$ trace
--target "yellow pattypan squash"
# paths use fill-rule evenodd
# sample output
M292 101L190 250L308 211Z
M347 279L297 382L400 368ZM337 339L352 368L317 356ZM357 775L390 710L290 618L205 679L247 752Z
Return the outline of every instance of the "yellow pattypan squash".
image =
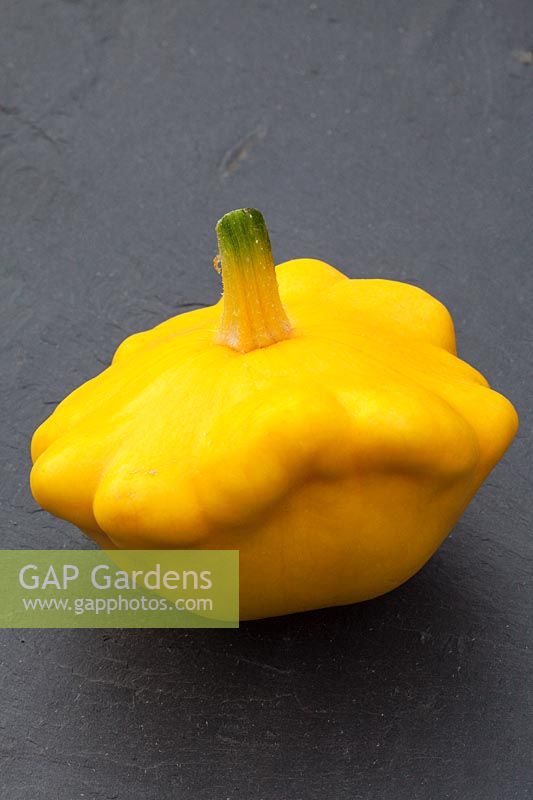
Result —
M104 548L183 548L236 549L240 551L241 618L255 618L360 601L394 589L420 569L443 541L488 473L505 452L518 426L513 405L490 388L481 374L456 357L453 323L445 306L417 287L389 280L351 279L321 261L300 258L274 267L267 231L259 211L244 209L227 214L217 225L224 296L215 306L179 315L148 331L128 337L118 348L111 366L73 392L36 431L32 443L31 489L39 505L78 526Z

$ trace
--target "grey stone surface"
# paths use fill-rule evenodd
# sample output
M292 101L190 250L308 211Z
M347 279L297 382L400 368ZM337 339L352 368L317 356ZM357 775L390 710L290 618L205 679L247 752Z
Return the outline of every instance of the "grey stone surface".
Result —
M354 276L383 276L419 284L448 304L456 322L460 353L514 401L523 421L519 436L437 555L418 576L387 597L362 605L243 625L239 631L5 631L1 633L0 795L7 800L123 800L331 798L338 800L524 800L532 794L527 660L531 531L531 219L533 88L533 7L530 0L305 2L218 0L2 0L0 35L0 288L2 411L0 416L2 548L86 547L80 533L37 509L28 491L28 443L33 430L67 392L103 367L122 338L184 309L216 300L221 289L210 263L215 250L214 223L226 210L250 204L264 210L278 261L305 255L323 258Z

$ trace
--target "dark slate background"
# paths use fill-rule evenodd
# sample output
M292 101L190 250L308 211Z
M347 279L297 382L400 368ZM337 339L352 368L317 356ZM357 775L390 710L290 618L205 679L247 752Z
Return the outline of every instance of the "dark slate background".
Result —
M104 366L123 337L184 309L217 300L221 289L212 265L215 220L229 209L252 204L266 213L277 260L307 255L325 259L353 275L402 279L424 287L446 302L456 321L460 352L516 403L522 420L521 433L438 554L417 577L387 597L356 606L242 625L240 631L3 631L0 640L0 796L9 800L107 800L320 799L349 800L524 800L532 795L527 699L527 579L530 574L530 443L532 255L533 7L531 0L449 0L329 2L212 0L2 0L0 33L1 397L1 539L3 548L87 547L80 533L37 509L28 492L28 443L33 429L65 394Z

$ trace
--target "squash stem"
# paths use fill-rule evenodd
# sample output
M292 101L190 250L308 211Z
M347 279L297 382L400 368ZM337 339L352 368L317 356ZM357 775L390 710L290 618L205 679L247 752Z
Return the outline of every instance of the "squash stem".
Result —
M215 263L220 265L223 283L223 310L216 341L242 353L265 347L288 338L291 333L291 327L280 299L269 237L264 218L258 210L245 208L233 211L223 216L216 226L219 250Z

